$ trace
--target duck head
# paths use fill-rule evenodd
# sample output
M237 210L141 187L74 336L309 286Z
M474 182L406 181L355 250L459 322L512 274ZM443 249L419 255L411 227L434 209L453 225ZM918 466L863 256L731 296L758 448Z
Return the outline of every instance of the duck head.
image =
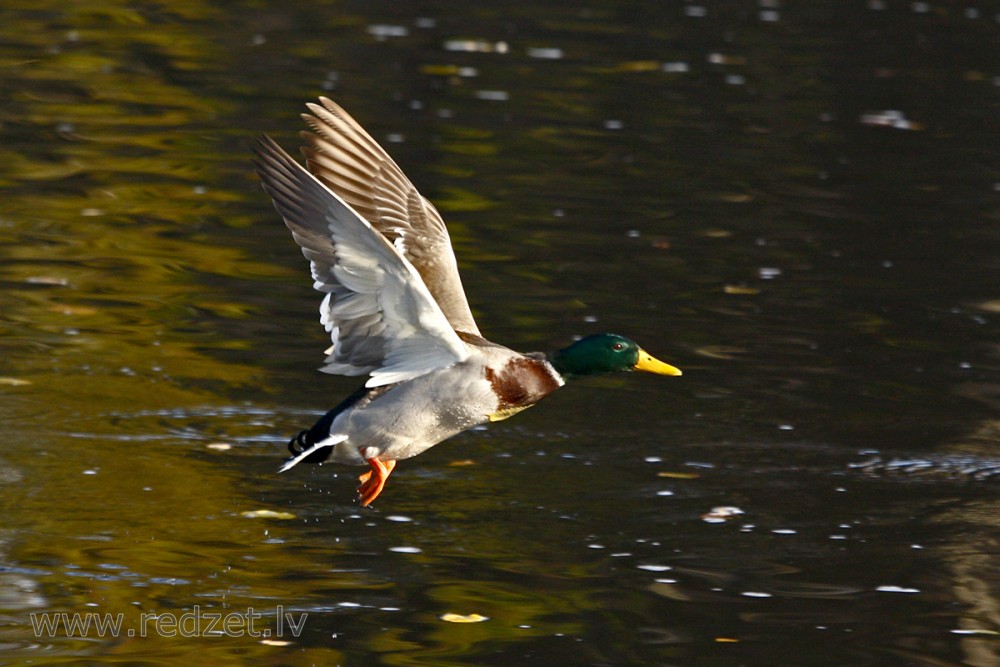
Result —
M671 365L654 358L633 341L620 335L605 333L588 336L551 355L550 362L561 376L566 378L636 370L663 375L680 376L683 371Z

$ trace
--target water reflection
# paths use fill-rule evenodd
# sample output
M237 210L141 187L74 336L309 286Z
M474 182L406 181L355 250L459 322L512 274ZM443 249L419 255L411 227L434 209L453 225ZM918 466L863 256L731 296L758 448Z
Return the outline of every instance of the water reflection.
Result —
M995 664L996 516L995 173L995 20L984 6L813 3L792 7L775 3L466 7L446 13L403 6L181 4L94 4L5 9L0 77L7 95L0 121L0 332L0 415L3 426L0 636L8 661L239 662L441 664L694 664L832 664ZM274 475L285 439L355 384L311 373L325 344L303 266L250 174L246 139L265 129L292 146L300 104L322 90L336 97L368 124L448 218L476 316L490 336L521 349L551 349L593 329L616 329L649 343L650 352L688 361L682 388L606 378L553 397L545 410L462 436L414 461L376 511L362 512L349 501L356 470L324 466L295 481ZM285 612L310 614L299 637L68 636L33 632L31 612L118 613L136 630L142 613L183 615L197 606L206 613L259 611L272 632ZM716 523L702 519L721 506L743 511ZM449 623L446 614L488 617L479 623Z

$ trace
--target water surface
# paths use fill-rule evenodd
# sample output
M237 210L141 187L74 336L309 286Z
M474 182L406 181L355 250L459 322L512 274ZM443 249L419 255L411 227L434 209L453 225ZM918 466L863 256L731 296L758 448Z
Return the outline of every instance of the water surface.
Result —
M361 3L44 3L7 9L0 30L0 185L0 413L3 528L0 537L0 639L4 663L376 664L991 665L997 663L998 357L998 19L988 3L812 2L802 6L762 1L720 3L493 4L479 8ZM287 439L353 390L357 381L318 374L325 339L305 264L251 172L248 146L261 131L293 150L304 103L321 94L335 98L369 128L448 220L475 316L488 337L521 350L552 349L589 332L616 330L686 371L682 379L632 375L582 381L513 419L470 432L401 465L374 508L352 503L357 469L327 465L276 476ZM121 620L118 629L42 627L74 618Z

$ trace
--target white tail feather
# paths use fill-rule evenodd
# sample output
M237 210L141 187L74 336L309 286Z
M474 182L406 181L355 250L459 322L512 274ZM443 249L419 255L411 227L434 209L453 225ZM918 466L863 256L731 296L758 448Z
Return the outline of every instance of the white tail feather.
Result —
M282 466L279 468L278 473L283 473L290 469L315 452L326 447L333 447L347 439L347 435L340 434L332 435L284 462Z

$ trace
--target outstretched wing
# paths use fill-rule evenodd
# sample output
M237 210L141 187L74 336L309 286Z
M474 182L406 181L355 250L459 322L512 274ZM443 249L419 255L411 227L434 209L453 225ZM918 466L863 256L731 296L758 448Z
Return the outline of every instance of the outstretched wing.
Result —
M327 294L320 307L321 319L335 343L322 371L346 375L372 374L366 385L372 387L404 381L467 359L470 351L456 333L412 264L398 253L391 243L340 197L325 186L267 136L262 137L257 148L257 169L264 186L311 266L315 289Z
M312 114L301 115L313 131L301 133L307 144L303 149L309 170L391 242L400 253L418 270L425 284L455 330L480 336L463 289L449 235L441 216L434 206L420 194L382 147L345 111L331 100L320 97L320 104L307 104Z

